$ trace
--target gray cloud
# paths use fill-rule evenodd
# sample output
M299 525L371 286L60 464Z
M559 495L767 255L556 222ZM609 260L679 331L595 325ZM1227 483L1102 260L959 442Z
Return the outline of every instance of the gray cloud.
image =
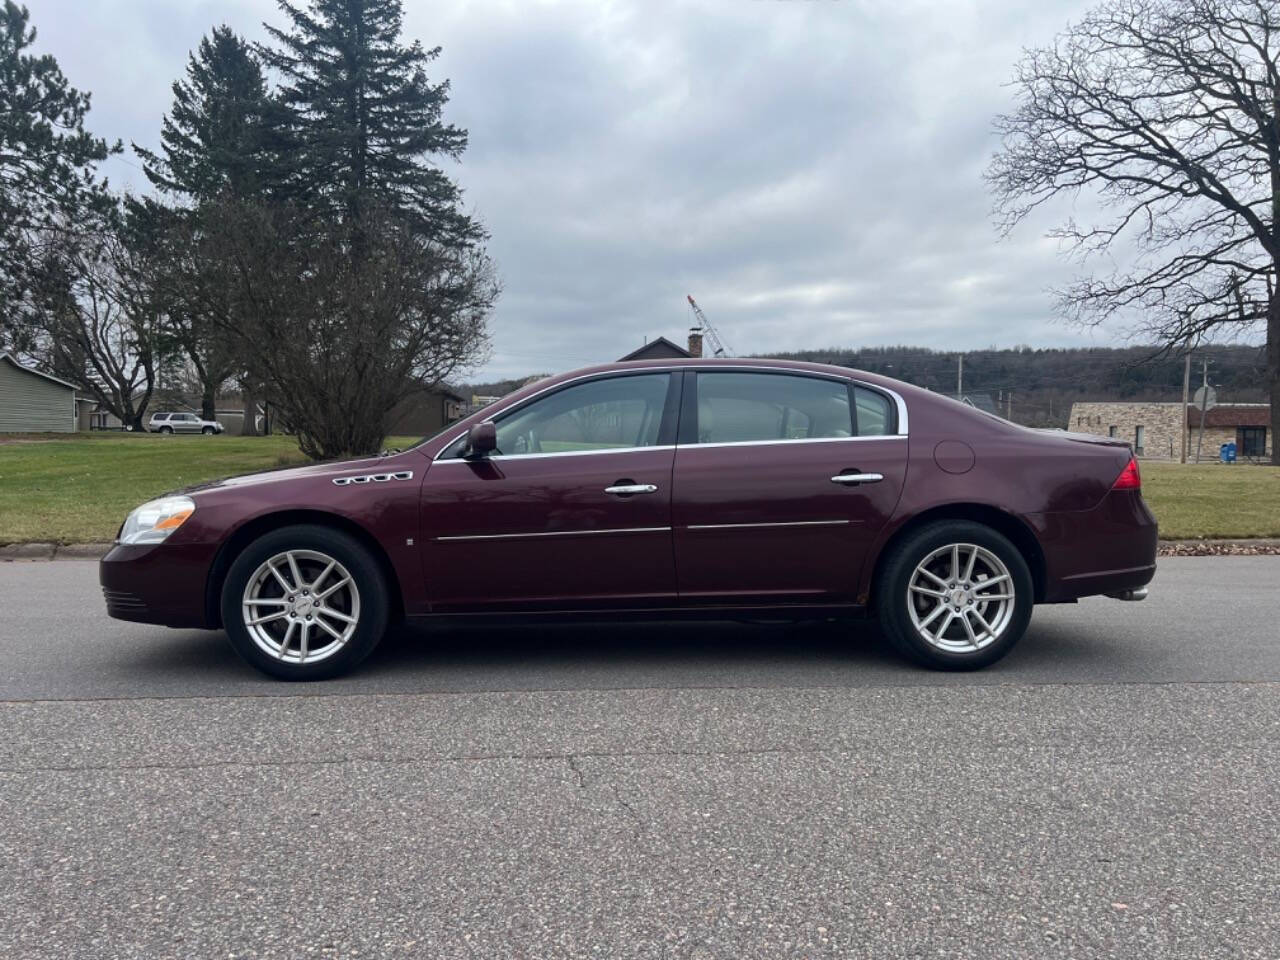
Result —
M506 290L493 320L494 355L477 377L556 371L616 357L658 334L681 340L690 320L683 296L693 293L738 353L837 345L912 343L948 349L1027 343L1066 346L1090 339L1055 322L1047 289L1075 272L1042 235L1054 212L1003 242L995 235L980 174L995 146L990 119L1009 105L1008 77L1022 46L1044 43L1087 6L1080 1L944 3L760 0L690 3L632 0L628 3L406 2L406 33L444 49L437 72L453 81L449 119L470 129L471 149L453 171L488 228ZM32 12L44 49L55 54L72 82L95 93L90 125L99 134L152 146L188 52L213 24L224 22L256 40L262 20L281 21L271 0L183 3L160 0L44 0ZM112 180L141 188L137 166L112 161Z

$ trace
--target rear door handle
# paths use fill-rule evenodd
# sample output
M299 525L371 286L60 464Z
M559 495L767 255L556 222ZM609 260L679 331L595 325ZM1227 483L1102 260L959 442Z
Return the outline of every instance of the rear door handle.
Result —
M619 482L619 483L605 488L604 493L620 496L627 496L639 494L649 494L657 492L658 486L651 484L642 484L627 482Z
M882 474L878 473L842 473L835 476L831 477L831 482L840 484L855 485L866 483L874 483L882 481L884 478Z

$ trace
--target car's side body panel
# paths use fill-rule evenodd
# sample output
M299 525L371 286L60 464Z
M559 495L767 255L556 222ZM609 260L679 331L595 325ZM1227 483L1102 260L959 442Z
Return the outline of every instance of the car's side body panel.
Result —
M670 515L673 448L667 445L596 453L511 456L474 461L446 459L433 464L422 488L422 551L425 579L434 610L447 611L500 608L671 604L676 594ZM608 494L605 489L622 485L652 486L654 491L631 495Z
M859 571L878 533L894 511L906 473L906 436L820 441L787 441L767 444L683 445L676 450L673 521L681 600L690 603L826 601L853 602ZM884 480L852 486L833 482L832 477L845 472L880 474Z

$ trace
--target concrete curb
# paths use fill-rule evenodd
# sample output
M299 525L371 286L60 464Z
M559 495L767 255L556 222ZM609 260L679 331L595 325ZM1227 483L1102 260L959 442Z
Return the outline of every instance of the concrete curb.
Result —
M29 561L70 560L98 560L111 549L113 543L87 543L65 544L35 542L0 545L0 561L25 560Z

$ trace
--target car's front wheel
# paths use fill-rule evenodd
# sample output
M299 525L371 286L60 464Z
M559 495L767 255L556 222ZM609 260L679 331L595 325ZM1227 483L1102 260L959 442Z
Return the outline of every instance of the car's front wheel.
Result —
M215 433L215 428L210 426L202 427L201 433L205 435L211 435Z
M878 577L877 608L887 637L900 654L934 669L965 670L987 666L1007 654L1027 630L1034 599L1032 579L1027 563L1018 549L998 531L974 522L955 520L931 523L914 532L892 548Z
M223 623L233 647L242 658L265 673L285 680L314 680L330 678L352 669L374 649L387 628L390 594L377 561L359 541L347 534L325 526L299 525L273 530L253 542L234 560L223 585L221 607Z
M159 433L164 434L173 434L173 428L169 426L161 426L158 431Z

